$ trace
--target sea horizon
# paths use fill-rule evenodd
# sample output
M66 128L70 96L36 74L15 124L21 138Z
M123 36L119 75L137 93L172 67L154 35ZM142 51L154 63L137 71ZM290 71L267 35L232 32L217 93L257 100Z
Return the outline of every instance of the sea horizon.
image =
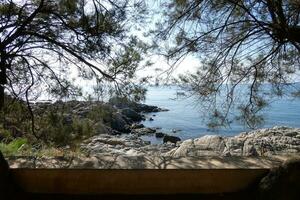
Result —
M187 98L177 98L177 93L185 93L186 92L175 86L152 86L148 88L145 104L152 105L167 109L170 111L150 114L147 115L146 120L141 122L147 127L160 128L162 132L179 137L183 140L196 138L205 135L212 135L233 136L246 131L250 131L252 130L243 124L237 121L233 121L228 127L220 127L212 129L207 126L207 118L201 110L201 105L193 97ZM264 110L262 112L265 122L254 129L265 128L271 128L275 126L286 126L295 128L299 127L300 117L300 98L292 98L285 96L278 98L271 102L269 106ZM152 142L153 143L162 143L161 139L147 136L143 138Z

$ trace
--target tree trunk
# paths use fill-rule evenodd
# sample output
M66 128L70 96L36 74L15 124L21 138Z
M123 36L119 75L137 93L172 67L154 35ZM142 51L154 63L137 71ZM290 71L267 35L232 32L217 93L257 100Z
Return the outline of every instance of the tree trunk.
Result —
M9 166L7 162L2 154L1 150L0 152L0 198L7 199L11 199L15 191L14 187L14 183L13 183L11 175L9 170Z
M1 112L4 106L4 102L5 94L4 95L5 84L7 84L6 69L7 69L6 62L6 58L5 53L2 52L1 54L0 69L1 70L0 73L0 110Z
M4 107L4 87L1 83L0 86L0 113L1 111Z

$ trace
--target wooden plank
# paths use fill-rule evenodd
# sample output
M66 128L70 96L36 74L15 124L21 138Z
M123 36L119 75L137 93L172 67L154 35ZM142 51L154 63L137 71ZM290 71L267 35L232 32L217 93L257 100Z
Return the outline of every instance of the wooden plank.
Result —
M203 193L203 194L236 192L245 189L268 173L269 169L210 169L188 170L178 170L174 169L170 170L110 170L76 169L12 169L12 174L14 179L25 192L33 193L56 194L145 194L170 194Z

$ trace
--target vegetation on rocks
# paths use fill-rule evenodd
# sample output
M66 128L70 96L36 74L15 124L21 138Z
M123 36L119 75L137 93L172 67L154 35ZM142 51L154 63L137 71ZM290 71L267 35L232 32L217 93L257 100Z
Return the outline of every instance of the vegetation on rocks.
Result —
M0 128L0 142L1 140L0 150L5 154L13 155L24 154L31 154L51 148L68 148L76 151L83 140L99 134L118 135L126 133L130 133L134 123L139 122L145 118L141 112L154 112L161 110L155 106L150 106L130 101L123 98L114 98L114 103L107 103L99 101L57 101L53 103L46 102L44 103L35 103L31 105L34 116L33 121L28 110L27 111L25 102L20 101L7 97L7 105L4 111L4 120L3 124ZM32 127L32 122L35 125Z
M223 155L261 156L279 153L300 153L300 129L276 128L241 134L235 137L207 136L181 142L180 138L162 133L157 133L156 129L144 127L138 123L146 118L142 113L167 111L158 107L141 104L145 97L146 90L143 84L148 82L148 73L136 77L136 72L150 65L148 51L152 48L172 62L168 71L160 68L154 71L165 71L167 75L188 55L195 56L202 62L194 72L179 75L175 82L191 95L196 95L211 121L209 127L229 126L232 120L229 119L232 109L237 109L239 114L232 119L240 121L249 127L254 128L264 120L261 112L273 97L291 93L295 96L299 96L299 88L289 91L290 83L295 81L293 77L299 72L300 32L300 2L291 0L282 1L232 0L217 1L213 0L168 0L160 3L160 8L153 11L160 14L161 19L155 31L148 34L154 33L153 44L150 48L142 33L153 27L141 27L140 23L147 19L147 0L94 0L90 1L78 0L58 0L54 1L36 0L3 0L0 4L0 151L7 155L40 154L60 155L67 152L97 154L110 153L117 155L144 155L144 151L172 156ZM152 134L163 139L164 144L160 146L150 145L139 137ZM95 96L84 95L81 81L92 82ZM56 102L32 103L42 94L57 100ZM131 142L118 136L130 133ZM266 92L264 83L269 83L271 87ZM240 95L246 98L245 102L239 102ZM247 84L243 92L242 84ZM79 101L79 96L87 100ZM106 102L102 101L106 97L110 100Z

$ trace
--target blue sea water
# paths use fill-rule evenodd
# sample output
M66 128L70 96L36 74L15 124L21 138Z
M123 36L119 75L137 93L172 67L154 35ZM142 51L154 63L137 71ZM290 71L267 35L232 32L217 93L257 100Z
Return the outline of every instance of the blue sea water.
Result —
M174 86L169 87L165 86L166 87L149 87L145 103L149 105L155 105L159 107L170 109L166 112L151 113L146 117L153 117L153 122L147 119L142 123L147 127L160 127L162 132L177 136L184 140L187 139L201 137L199 136L210 134L217 134L229 136L236 135L241 132L249 130L244 125L237 121L234 121L229 127L212 130L207 127L207 121L201 109L201 104L197 103L194 98L184 98L176 99L176 93L178 92L178 88ZM272 102L263 112L265 118L265 122L260 128L265 128L279 126L300 127L300 98L284 97L283 98L279 98ZM154 137L145 136L144 139L150 141L153 143L162 143L161 139L157 139ZM172 132L172 129L182 130L175 133Z

